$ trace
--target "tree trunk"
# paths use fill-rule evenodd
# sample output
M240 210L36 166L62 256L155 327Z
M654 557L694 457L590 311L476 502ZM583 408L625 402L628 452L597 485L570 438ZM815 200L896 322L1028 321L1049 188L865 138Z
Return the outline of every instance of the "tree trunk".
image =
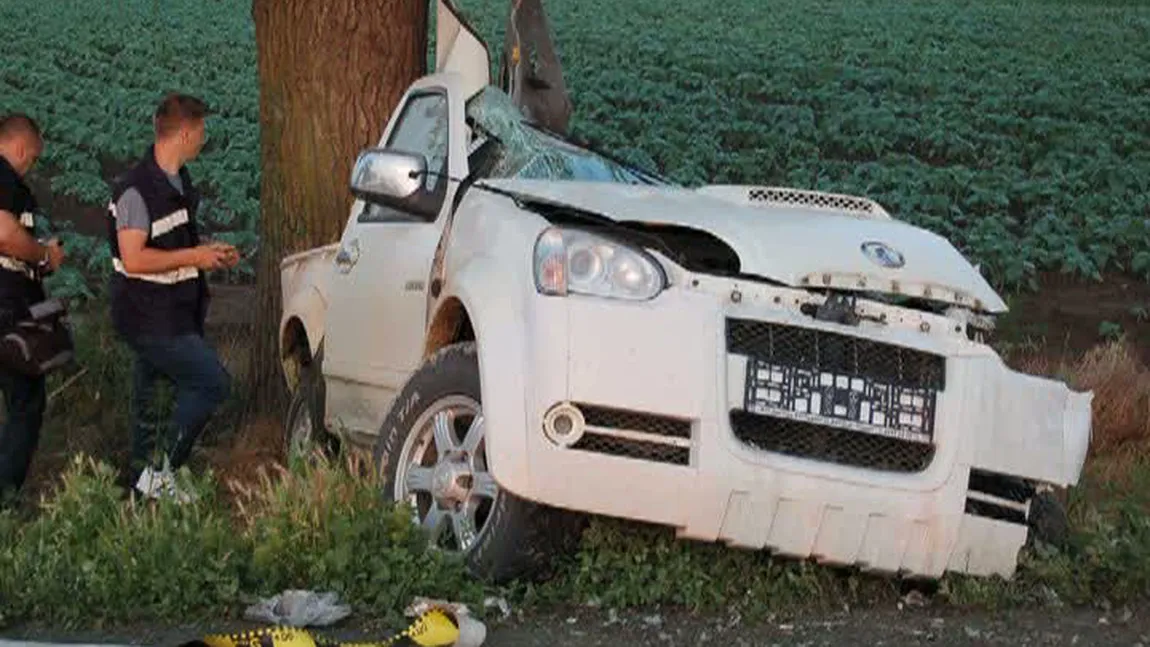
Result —
M255 327L249 376L251 381L250 413L278 411L284 397L277 341L281 306L279 263L285 255L337 241L352 201L348 186L351 167L360 149L376 144L391 111L411 82L425 73L428 31L428 0L253 0L260 92L261 154L261 207Z

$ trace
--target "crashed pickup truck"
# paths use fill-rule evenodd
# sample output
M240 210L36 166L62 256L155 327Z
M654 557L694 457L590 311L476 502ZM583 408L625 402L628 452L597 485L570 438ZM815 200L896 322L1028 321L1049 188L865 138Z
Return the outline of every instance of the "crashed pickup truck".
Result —
M349 179L354 201L339 243L293 255L282 260L283 309L280 339L285 377L293 392L285 433L292 451L348 443L372 449L389 499L410 504L417 521L442 548L462 552L477 574L497 581L531 574L577 539L580 518L603 515L674 527L676 536L919 578L937 578L947 571L1010 577L1034 521L1032 511L1043 491L1077 484L1091 439L1091 394L1009 369L985 340L1006 303L947 240L894 218L865 197L765 186L680 186L531 124L503 91L490 85L486 46L441 5L439 43L453 42L432 73L409 87L374 148L361 152Z

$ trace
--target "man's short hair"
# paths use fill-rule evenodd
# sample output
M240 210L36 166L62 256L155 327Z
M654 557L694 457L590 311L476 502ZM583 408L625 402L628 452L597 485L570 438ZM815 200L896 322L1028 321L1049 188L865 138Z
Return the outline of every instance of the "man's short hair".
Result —
M6 141L18 135L29 135L39 142L42 141L42 132L36 121L24 113L14 112L0 117L0 141Z
M185 94L171 93L164 97L158 105L154 114L154 125L156 135L161 137L171 134L180 128L184 123L199 121L205 118L208 113L207 105L199 98Z

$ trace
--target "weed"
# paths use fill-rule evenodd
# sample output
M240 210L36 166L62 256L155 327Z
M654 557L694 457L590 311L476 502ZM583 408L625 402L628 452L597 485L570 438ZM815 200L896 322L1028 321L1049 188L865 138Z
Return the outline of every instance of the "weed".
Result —
M676 539L669 529L598 518L587 528L580 551L566 566L560 578L530 593L541 602L590 601L609 607L620 608L668 605L701 612L732 608L755 619L770 611L798 608L826 609L896 598L895 582L886 579L861 575L849 569L836 570L797 560L771 558L766 552L733 549L719 544L690 542Z
M0 515L0 597L6 621L39 620L70 626L93 622L172 621L228 617L253 596L273 594L291 587L336 591L362 615L397 624L403 608L417 594L479 603L483 588L467 576L461 562L430 548L422 532L410 522L410 511L386 504L368 477L353 464L300 464L264 473L257 486L241 488L239 514L229 516L216 495L211 471L196 479L183 470L184 485L200 497L192 505L137 500L114 483L114 471L106 464L78 454L53 491L42 500L38 516L23 522L10 512Z
M194 505L180 506L168 502L150 503L124 497L111 468L84 456L76 456L52 496L43 500L39 516L19 528L8 527L6 540L0 550L0 598L5 600L6 611L16 618L36 618L72 626L101 619L129 620L163 618L182 619L224 611L238 601L242 571L248 560L242 539L231 531L227 518L217 512L218 504L200 482L191 485L206 496Z
M1102 321L1099 326L1099 337L1104 340L1111 341L1121 338L1123 331L1121 324L1110 321Z
M425 536L413 523L410 509L390 505L385 499L371 469L367 469L354 454L336 463L317 456L315 461L299 461L290 468L261 469L261 479L255 487L236 485L242 525L253 546L251 580L255 591L267 594L288 588L312 588L337 591L345 599L356 601L358 611L398 621L398 613L416 595L438 596L475 603L481 599L482 588L466 576L462 561L430 548Z

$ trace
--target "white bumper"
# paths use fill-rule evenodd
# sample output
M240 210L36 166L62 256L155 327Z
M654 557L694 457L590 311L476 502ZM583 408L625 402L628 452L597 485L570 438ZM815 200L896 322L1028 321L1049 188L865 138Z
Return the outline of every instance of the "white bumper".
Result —
M1060 383L1009 371L989 348L972 342L947 319L876 306L890 317L885 325L847 326L820 322L799 312L800 302L814 298L803 292L694 276L690 287L674 287L650 303L637 304L582 297L531 297L522 316L499 315L478 327L491 469L502 486L520 496L559 507L674 526L678 535L878 571L937 578L946 570L1011 577L1027 531L1025 520L1029 495L1002 489L1003 476L1061 485L1077 483L1089 443L1091 395L1072 392ZM739 319L856 337L944 357L944 385L937 395L932 436L925 455L921 442L908 453L907 441L880 439L860 431L826 431L832 436L811 436L811 426L763 426L741 413L748 388L747 355L728 351L727 319ZM544 415L559 403L576 403L596 428L571 448L555 443L543 432ZM922 469L905 466L924 456Z

